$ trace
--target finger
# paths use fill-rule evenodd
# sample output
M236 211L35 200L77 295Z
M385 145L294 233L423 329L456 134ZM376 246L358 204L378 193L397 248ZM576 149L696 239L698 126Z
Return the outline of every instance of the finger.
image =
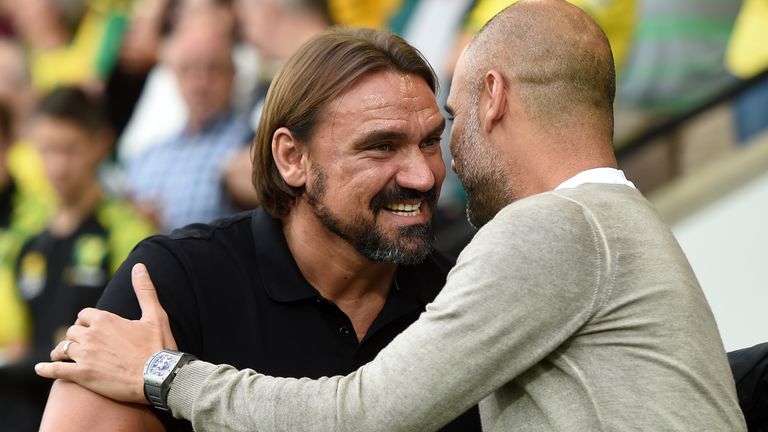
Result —
M54 379L63 379L71 381L75 381L78 371L76 363L54 362L43 362L35 365L35 372L42 377Z
M138 263L132 269L132 284L142 312L142 319L148 318L153 319L163 319L167 316L158 299L156 290L152 282L144 264Z
M77 355L75 351L79 349L79 343L71 340L65 340L58 343L56 347L51 351L50 356L52 361L59 361L74 360Z
M65 340L68 340L78 342L82 341L84 336L88 333L89 329L86 327L79 325L71 325L67 330L65 334Z
M163 346L170 349L178 349L170 327L167 315L159 301L156 290L152 282L144 264L138 263L132 269L132 282L142 313L142 320L147 321L152 321L161 329Z
M99 314L105 312L98 309L92 308L90 307L82 309L78 314L74 325L81 325L79 326L89 327L97 318Z

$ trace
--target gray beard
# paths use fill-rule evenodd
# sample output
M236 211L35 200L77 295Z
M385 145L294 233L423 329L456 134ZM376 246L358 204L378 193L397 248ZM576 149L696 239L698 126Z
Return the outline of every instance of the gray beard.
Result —
M358 217L346 226L333 215L322 205L321 200L326 191L326 174L319 169L317 175L311 185L312 187L307 189L308 203L316 216L326 229L343 239L355 248L359 253L370 261L410 265L418 264L424 261L432 251L433 234L431 223L417 224L401 228L399 238L394 241L386 238L379 228L374 223L369 223ZM408 244L419 243L412 247L408 248Z

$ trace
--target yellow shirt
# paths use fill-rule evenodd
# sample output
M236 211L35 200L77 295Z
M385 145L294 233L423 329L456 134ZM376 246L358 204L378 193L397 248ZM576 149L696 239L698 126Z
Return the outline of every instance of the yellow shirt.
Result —
M28 335L28 318L26 314L26 308L16 293L13 270L16 259L23 244L29 237L43 230L49 219L52 207L51 201L40 200L40 196L30 193L30 186L15 176L12 171L11 175L16 185L16 192L12 198L12 212L9 226L0 228L0 350L10 342L25 340ZM47 182L38 186L40 191L46 191ZM22 147L22 152L30 149ZM11 160L9 151L9 164ZM12 149L19 146L15 145Z
M745 0L738 15L726 54L726 64L732 73L742 78L748 79L768 68L768 27L768 0Z
M330 13L334 21L338 24L347 26L362 27L381 29L387 28L389 21L397 12L401 6L402 0L369 0L365 1L353 0L329 0L328 5Z

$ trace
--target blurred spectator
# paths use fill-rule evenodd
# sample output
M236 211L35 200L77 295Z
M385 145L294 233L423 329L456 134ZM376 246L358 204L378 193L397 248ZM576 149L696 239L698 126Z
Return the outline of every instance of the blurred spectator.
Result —
M4 102L10 110L14 121L12 125L14 135L19 135L33 108L36 100L35 93L32 88L26 61L23 51L14 41L7 39L0 39L0 100ZM9 150L7 157L7 167L15 181L17 187L24 193L36 196L43 202L53 203L53 192L43 172L42 163L36 151L23 139L17 138Z
M356 27L363 27L381 29L387 28L391 20L404 5L409 0L368 0L364 1L354 0L328 0L328 9L333 21L341 25Z
M120 136L128 123L139 100L150 72L157 62L158 53L163 33L167 26L171 0L141 0L135 1L127 19L121 21L122 37L118 46L113 47L116 57L114 67L105 79L104 95L105 107L110 125L116 136Z
M138 8L122 52L117 74L134 82L129 84L133 92L119 82L108 82L108 90L126 100L127 95L136 97L135 108L131 109L130 118L118 140L118 158L125 164L150 147L168 140L177 134L186 124L186 105L178 88L174 73L166 62L155 63L161 56L170 34L179 22L197 15L205 15L210 22L215 22L224 31L234 33L235 14L232 0L144 0L136 4ZM247 44L239 43L234 45L233 52L236 71L231 103L235 111L245 111L252 101L251 93L255 85L259 60L254 49ZM146 82L141 80L139 65L145 68ZM129 104L125 103L121 109L124 113L116 115L121 116L127 113ZM127 62L126 66L122 67L124 57Z
M7 169L6 158L9 148L14 140L13 131L13 120L11 111L7 105L0 103L0 364L17 360L21 357L23 344L27 337L28 329L24 306L14 289L13 269L18 253L24 242L29 236L40 231L44 227L47 220L47 207L32 195L26 194L18 188L16 182Z
M73 84L84 85L94 89L101 89L104 79L114 66L123 32L129 1L125 0L25 0L24 7L19 7L6 0L6 9L10 14L15 29L27 45L33 87L39 92L44 93L61 84Z
M12 391L14 411L3 414L3 420L14 424L13 430L37 430L50 383L40 380L34 375L33 364L49 357L50 350L59 342L82 308L95 305L109 279L136 243L152 233L152 226L127 204L104 196L97 177L97 167L109 152L111 135L107 129L102 107L82 90L74 87L62 87L55 90L42 101L33 117L31 128L32 141L42 157L46 173L58 197L59 205L46 230L28 240L21 249L16 265L16 288L28 307L31 320L31 338L25 357L0 369L0 379L3 391Z
M230 104L235 71L232 56L232 38L228 28L209 15L195 14L185 18L176 26L163 59L174 73L188 113L185 128L168 141L152 147L127 163L127 190L140 207L159 221L159 226L165 231L195 222L205 222L231 214L237 210L222 183L224 165L247 143L250 133L247 124L232 111Z
M28 334L28 323L23 305L17 295L14 287L12 269L21 246L30 235L40 232L48 220L53 200L52 191L42 171L42 165L36 152L27 143L16 138L22 122L26 119L34 101L21 49L12 40L0 39L0 322L0 364L18 359L20 355L20 349Z
M117 149L118 159L122 162L128 161L150 146L170 137L184 126L184 105L174 82L173 75L163 63L159 62L162 48L166 35L173 26L174 9L178 7L173 0L141 0L136 3L134 14L124 40L115 74L134 82L127 89L120 82L120 78L107 82L107 97L125 100L126 95L136 97L129 108L119 108L127 118L122 128L116 131L118 135Z
M768 69L768 46L765 42L768 38L768 0L744 0L727 50L727 64L730 70L739 78L748 79ZM734 108L738 139L743 142L747 141L768 127L768 79L735 100Z
M260 56L267 60L280 64L305 42L331 26L333 22L330 17L327 4L324 0L235 0L239 31L245 41L256 49ZM273 71L265 71L254 95L250 121L251 126L255 132L263 102Z
M631 56L624 73L618 84L617 136L621 139L639 128L644 128L657 119L662 119L694 108L735 82L724 66L725 50L741 0L644 0L639 2L640 7L636 34Z
M286 59L307 40L330 27L332 23L325 0L236 0L236 8L239 28L246 42L255 47L262 56L279 64ZM249 148L245 146L226 169L224 181L227 189L239 206L245 208L253 207L258 204L251 180L252 167ZM249 116L250 126L254 132L258 126L259 119L271 76L264 77L254 90L252 106Z
M260 54L269 59L281 61L285 59L306 41L329 26L332 21L329 14L326 2L322 0L236 0L237 13L241 33L245 40L257 48Z

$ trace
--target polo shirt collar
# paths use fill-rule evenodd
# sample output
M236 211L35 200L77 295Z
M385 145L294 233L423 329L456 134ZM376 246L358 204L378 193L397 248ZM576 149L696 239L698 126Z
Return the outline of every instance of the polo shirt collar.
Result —
M574 188L587 183L618 184L625 185L632 188L635 188L634 184L627 179L622 171L614 168L606 167L602 167L600 168L594 168L583 171L570 178L555 188L555 190Z
M279 302L295 302L304 300L322 298L320 294L303 276L289 249L283 233L282 221L272 217L260 207L253 211L252 228L256 252L256 261L265 291L270 298ZM432 301L444 284L448 268L442 269L431 255L424 263L411 266L399 266L396 275L396 286L392 288L398 292L390 292L390 298L394 296L414 299L422 307Z
M259 268L259 273L262 279L262 284L268 296L272 299L279 302L293 302L321 297L319 293L309 284L303 276L291 253L284 236L282 226L282 221L272 217L260 207L254 210L252 218L252 231L254 239L256 252L256 264Z

